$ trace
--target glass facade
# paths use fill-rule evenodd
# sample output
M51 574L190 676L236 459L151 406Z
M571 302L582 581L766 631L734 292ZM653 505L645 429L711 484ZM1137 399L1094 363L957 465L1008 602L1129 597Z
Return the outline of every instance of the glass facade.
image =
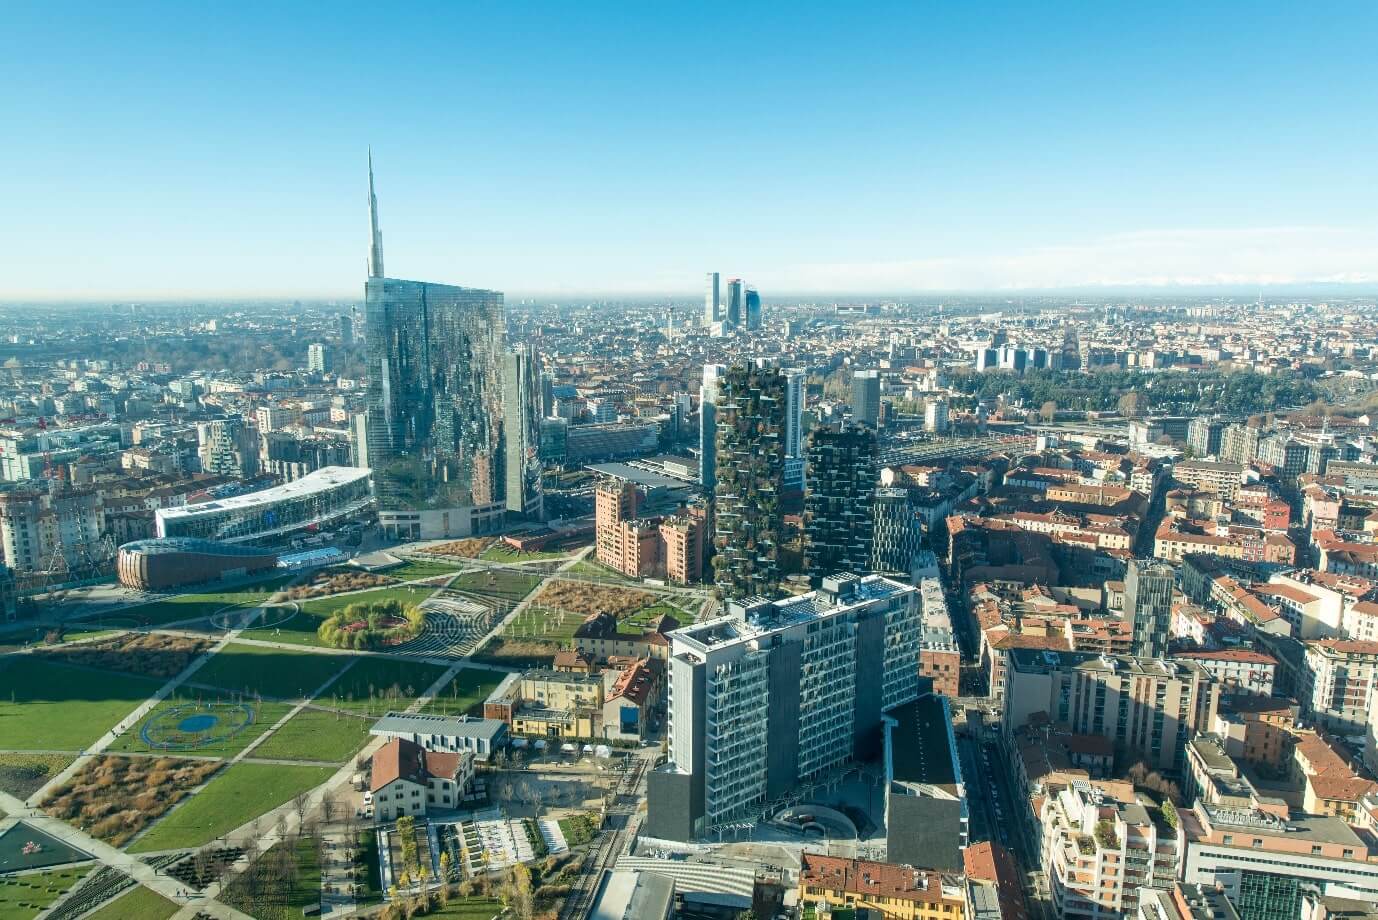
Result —
M509 351L504 357L503 400L506 467L506 502L508 511L539 518L541 512L541 480L542 466L539 453L541 417L541 376L539 359L533 347L526 343Z
M156 511L159 538L190 537L216 541L236 542L276 536L315 525L323 525L362 512L371 502L368 470L351 467L327 467L284 485L240 496Z
M367 458L372 467L380 512L437 510L488 506L505 501L506 484L501 390L505 332L504 295L493 291L376 277L366 283L367 362L369 385L367 417Z

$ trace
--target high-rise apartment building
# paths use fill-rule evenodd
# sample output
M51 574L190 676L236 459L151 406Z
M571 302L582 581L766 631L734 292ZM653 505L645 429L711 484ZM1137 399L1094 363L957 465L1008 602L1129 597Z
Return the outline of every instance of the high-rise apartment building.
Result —
M670 632L669 678L668 763L650 776L647 831L652 836L684 841L709 834L716 827L751 816L766 803L806 783L822 781L880 743L883 710L917 699L917 668L920 613L915 588L875 576L826 578L818 591L772 602L760 600L729 603L728 615Z
M775 596L782 577L779 553L784 520L780 499L783 490L786 389L784 374L777 368L733 365L719 378L716 420L716 484L714 494L715 581L728 597Z
M1329 638L1306 643L1302 680L1301 701L1312 719L1339 733L1361 735L1367 729L1371 713L1378 704L1378 641Z
M260 445L257 430L246 422L242 417L234 416L226 418L197 423L199 461L203 472L242 478L256 476L259 468Z
M541 482L542 466L539 456L541 411L540 362L534 347L528 343L509 350L504 356L502 397L507 511L536 520L542 516L543 496Z
M706 285L704 319L704 327L710 327L715 323L721 321L720 276L718 272L709 272L706 276Z
M104 545L105 518L104 507L98 491L68 488L45 489L21 487L0 494L0 545L3 549L5 563L18 574L46 573L59 574L76 573L87 574L110 557L110 548Z
M1133 626L1133 654L1140 657L1160 657L1167 654L1172 621L1172 597L1176 574L1171 566L1151 560L1131 560L1127 567L1125 579L1124 619Z
M1221 435L1221 444L1218 452L1220 461L1242 464L1249 464L1257 460L1261 430L1241 423L1226 425Z
M365 294L367 337L367 455L374 474L380 526L396 539L460 537L497 531L506 513L502 395L505 313L503 296L500 292L388 278L384 275L382 242L371 165L369 198L372 238Z
M716 484L716 430L717 402L719 394L719 381L726 370L725 365L715 364L704 365L702 381L700 388L700 483L709 496L713 495Z
M748 287L745 292L746 310L746 329L751 330L760 330L762 323L762 316L760 295L756 289Z
M925 405L925 418L924 427L927 432L938 434L944 434L948 432L949 426L949 412L947 400L940 398L930 398Z
M337 318L337 333L341 346L347 348L353 345L354 339L354 323L352 315L347 313L342 313Z
M308 356L307 369L309 373L324 374L331 370L330 355L328 348L324 343L313 343L308 346Z
M1224 433L1228 424L1226 420L1217 416L1200 416L1192 419L1188 425L1186 442L1195 457L1202 458L1216 455L1220 452Z
M880 372L875 370L854 371L852 391L852 419L857 423L877 427L880 416Z
M785 489L791 491L804 491L806 475L803 430L803 414L806 392L806 373L801 369L785 369L786 385L785 454Z
M811 431L808 440L809 487L805 499L805 564L807 572L815 579L839 571L865 572L870 568L872 551L872 501L877 483L875 432L861 425L821 425Z
M923 534L921 521L910 499L910 490L900 487L880 487L875 490L872 501L872 550L870 571L905 578L910 576L915 558L923 547Z

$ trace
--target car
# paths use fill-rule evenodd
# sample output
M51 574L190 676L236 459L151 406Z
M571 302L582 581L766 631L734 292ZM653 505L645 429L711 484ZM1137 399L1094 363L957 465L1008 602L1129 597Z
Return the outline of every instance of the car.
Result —
M366 805L372 803L373 797L373 793L370 791L365 791L363 794L362 800Z

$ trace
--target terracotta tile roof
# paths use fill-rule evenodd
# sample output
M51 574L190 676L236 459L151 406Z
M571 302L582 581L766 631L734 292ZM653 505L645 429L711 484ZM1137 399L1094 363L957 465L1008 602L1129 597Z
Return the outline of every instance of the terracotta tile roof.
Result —
M885 897L914 902L939 903L943 901L941 879L938 873L895 864L846 859L805 852L801 857L800 886L822 887L870 897Z
M986 841L970 845L963 852L965 874L968 878L995 884L1000 905L1002 920L1023 920L1028 917L1023 891L1022 874L1010 853L998 844Z
M372 757L371 789L375 792L400 778L424 785L426 779L423 761L423 749L413 742L395 737L377 751Z

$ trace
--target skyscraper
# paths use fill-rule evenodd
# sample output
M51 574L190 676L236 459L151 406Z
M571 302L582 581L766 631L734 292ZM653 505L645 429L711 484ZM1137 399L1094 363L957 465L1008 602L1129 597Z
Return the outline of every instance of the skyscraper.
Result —
M746 329L751 330L760 330L762 321L760 293L754 288L747 288L745 293L746 313Z
M506 479L503 468L502 359L505 335L504 300L500 292L388 278L384 276L383 251L370 155L369 192L371 239L365 297L368 388L366 430L368 460L373 470L381 527L396 539L459 537L498 530L504 521Z
M880 487L875 490L872 508L872 552L870 568L876 573L908 578L914 568L914 559L923 546L923 530L908 489L899 487Z
M1171 566L1154 560L1130 560L1125 577L1124 619L1131 624L1133 632L1133 655L1140 657L1161 657L1167 653L1172 613L1172 596L1175 579L1174 571Z
M853 421L873 427L877 427L880 414L880 372L875 370L854 371L852 402L852 413Z
M509 350L504 357L503 399L506 499L508 511L532 518L540 518L542 513L541 464L538 454L542 399L540 361L533 345L526 343Z
M718 272L710 272L706 274L707 287L705 297L704 327L708 327L721 319L720 308L720 277Z
M805 567L811 578L816 579L839 571L864 572L870 568L872 551L872 503L877 483L875 432L861 425L824 425L811 430L808 442L809 487L805 499Z
M781 581L779 546L784 522L780 499L784 477L785 375L777 368L734 365L720 378L716 420L716 474L714 532L716 581L726 597L775 596Z
M744 282L738 278L728 280L728 289L727 308L725 320L726 325L736 329L742 325L745 307L744 298Z
M716 484L716 404L719 392L718 381L727 369L724 365L715 364L704 365L702 382L700 390L700 481L705 491L712 497Z
M330 370L330 354L326 345L322 343L312 343L308 348L308 359L307 368L309 373L323 374Z
M352 314L342 313L337 317L338 333L341 345L347 348L353 344L354 340L354 327Z
M806 391L806 373L801 369L788 369L784 371L786 379L785 451L785 489L792 491L802 491L805 486L805 463L803 439L803 413Z

